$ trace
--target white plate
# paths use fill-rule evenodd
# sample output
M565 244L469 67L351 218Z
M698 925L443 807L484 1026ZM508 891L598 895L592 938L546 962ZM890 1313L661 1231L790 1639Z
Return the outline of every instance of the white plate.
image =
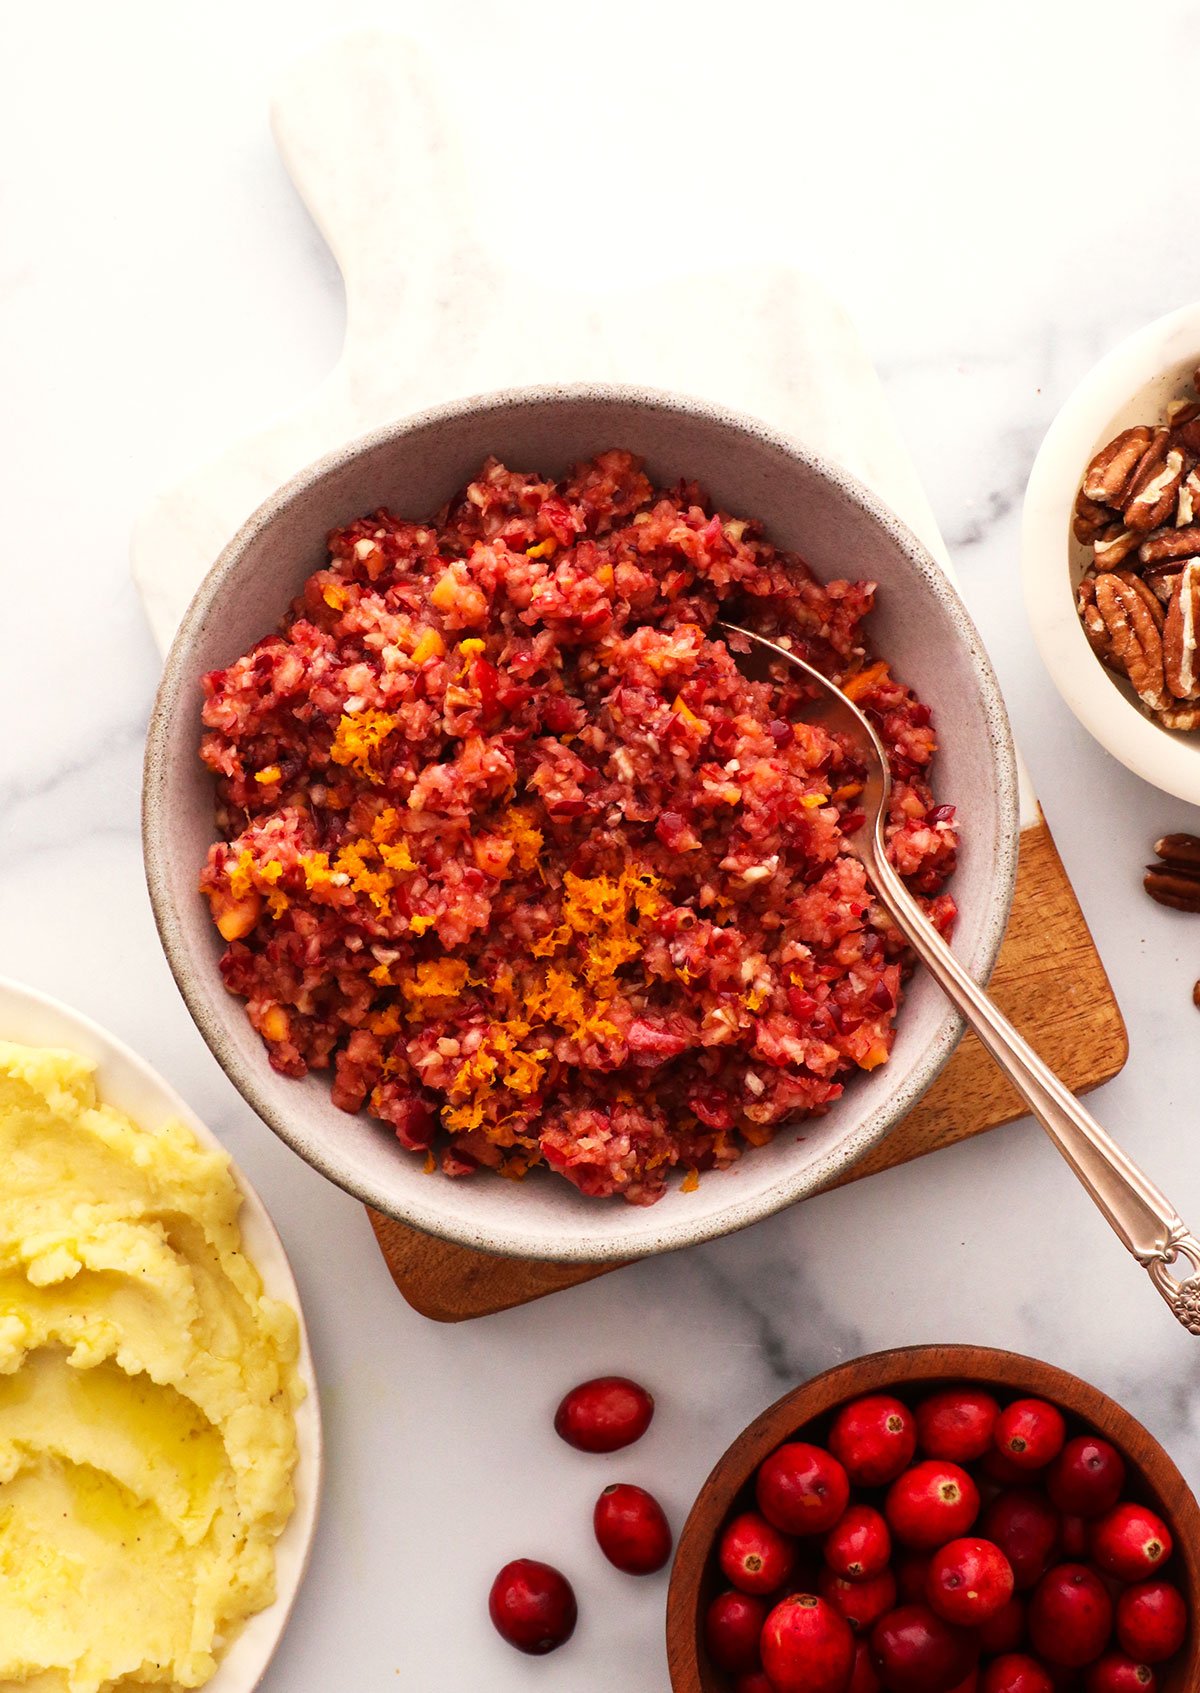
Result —
M1077 615L1074 593L1091 557L1091 549L1080 546L1070 532L1076 496L1086 467L1099 450L1125 427L1162 422L1170 399L1192 395L1191 376L1200 360L1200 303L1162 317L1120 343L1094 367L1068 398L1048 431L1035 462L1026 493L1022 535L1023 580L1027 610L1041 655L1064 701L1097 741L1130 769L1164 791L1192 803L1200 803L1200 735L1167 731L1142 711L1130 686L1107 669L1091 650Z
M231 1170L243 1197L240 1221L247 1252L258 1269L267 1295L290 1304L299 1316L300 1331L299 1373L308 1393L295 1412L298 1454L294 1478L296 1505L276 1548L277 1597L272 1605L249 1619L221 1658L216 1673L205 1686L205 1693L248 1693L260 1683L284 1631L304 1575L316 1530L323 1466L321 1416L311 1355L298 1292L283 1245L259 1196L244 1175L234 1165ZM144 1060L98 1025L55 1000L0 977L0 1039L29 1045L65 1047L96 1064L97 1090L104 1101L150 1129L174 1118L184 1122L203 1145L224 1151L216 1137Z

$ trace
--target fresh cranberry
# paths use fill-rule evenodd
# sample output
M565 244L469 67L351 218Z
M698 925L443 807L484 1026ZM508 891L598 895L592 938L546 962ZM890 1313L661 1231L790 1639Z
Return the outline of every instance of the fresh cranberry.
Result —
M980 1693L1055 1693L1055 1684L1049 1672L1033 1658L1027 1655L1013 1652L999 1656L985 1666L982 1675Z
M976 1649L969 1635L949 1625L923 1604L902 1606L881 1619L870 1636L874 1661L890 1693L949 1693L974 1669Z
M735 1684L734 1693L775 1693L774 1687L762 1670L756 1670L739 1676Z
M555 1430L564 1441L579 1450L599 1454L615 1452L639 1440L646 1432L654 1413L654 1399L644 1388L627 1378L607 1376L587 1381L571 1390L561 1401L554 1419Z
M994 1427L1000 1408L993 1396L980 1389L962 1387L936 1393L917 1406L916 1413L919 1446L927 1457L947 1460L964 1465L979 1459L991 1448Z
M745 1512L734 1518L724 1529L718 1548L718 1562L727 1579L741 1591L753 1594L769 1594L788 1583L794 1571L796 1554L793 1543L756 1512Z
M1100 1656L1111 1638L1113 1619L1112 1601L1103 1580L1089 1567L1081 1564L1062 1564L1049 1571L1040 1581L1030 1601L1028 1619L1030 1638L1036 1653L1049 1663L1073 1670L1087 1666Z
M869 1639L863 1638L856 1642L855 1657L850 1680L846 1693L882 1693L882 1682L874 1664Z
M756 1482L757 1503L764 1517L778 1529L797 1535L824 1535L839 1521L849 1503L849 1483L846 1471L839 1461L822 1448L803 1442L792 1442L779 1447L760 1466Z
M896 1580L890 1569L868 1580L850 1581L836 1574L826 1567L818 1576L819 1593L844 1616L856 1633L867 1633L879 1618L895 1607L897 1596Z
M1053 1505L1065 1515L1087 1518L1099 1516L1111 1510L1119 1499L1125 1478L1125 1463L1117 1449L1107 1441L1097 1436L1085 1435L1069 1440L1047 1474L1047 1490Z
M1002 1410L996 1422L993 1439L997 1449L1022 1470L1040 1469L1052 1462L1063 1449L1066 1435L1065 1422L1061 1412L1047 1401L1035 1397L1015 1401Z
M905 1545L921 1550L932 1550L966 1534L978 1515L980 1501L977 1487L967 1472L955 1464L939 1460L928 1460L914 1466L895 1481L887 1495L885 1513L892 1532Z
M1125 1582L1138 1582L1154 1574L1167 1562L1173 1549L1173 1541L1169 1528L1160 1516L1140 1504L1124 1503L1116 1506L1094 1525L1091 1538L1092 1557L1102 1570Z
M846 1620L826 1600L811 1594L793 1594L774 1607L765 1621L760 1644L763 1668L774 1693L845 1693L855 1656L854 1637Z
M1061 1518L1060 1527L1059 1548L1062 1556L1069 1561L1086 1561L1090 1553L1090 1529L1087 1520L1081 1516L1069 1515Z
M1101 1657L1087 1672L1085 1693L1156 1693L1157 1675L1150 1665L1138 1662L1121 1652L1110 1652Z
M950 1693L976 1693L979 1685L979 1668L975 1665L963 1680L950 1690Z
M577 1619L577 1605L572 1586L558 1570L538 1560L519 1559L506 1564L497 1574L489 1593L489 1614L496 1629L509 1644L528 1655L543 1655L563 1645L573 1634Z
M1177 1588L1162 1579L1140 1583L1125 1590L1118 1599L1116 1618L1117 1637L1122 1650L1141 1663L1156 1664L1169 1659L1181 1648L1187 1633L1188 1615L1185 1601Z
M1006 1556L994 1542L976 1538L963 1538L951 1542L933 1554L927 1581L926 1598L930 1606L947 1621L965 1627L976 1627L1000 1611L1014 1595L1013 1571Z
M1028 1491L1001 1494L984 1509L979 1526L982 1536L995 1542L1005 1554L1013 1570L1016 1589L1021 1592L1033 1587L1044 1573L1057 1547L1059 1536L1059 1518L1041 1495Z
M718 1667L732 1673L750 1672L759 1665L759 1638L768 1609L764 1599L733 1590L728 1590L717 1595L708 1606L705 1618L705 1640L709 1656Z
M854 1485L867 1487L884 1486L894 1480L911 1462L916 1449L916 1422L910 1410L895 1397L873 1394L846 1405L835 1418L829 1437L829 1449L841 1463Z
M617 1568L631 1575L647 1575L661 1569L669 1559L672 1547L672 1532L662 1507L648 1491L631 1484L611 1484L602 1491L594 1508L593 1523L596 1539L604 1556Z
M913 1551L904 1551L897 1558L894 1566L901 1603L924 1603L928 1574L932 1561L932 1554Z
M1023 1602L1015 1593L1008 1603L978 1627L978 1637L982 1650L990 1654L1014 1653L1023 1642L1025 1634L1025 1607Z
M852 1581L866 1580L878 1575L887 1567L891 1556L891 1539L885 1518L875 1509L866 1505L851 1505L828 1535L823 1548L825 1562L834 1573Z

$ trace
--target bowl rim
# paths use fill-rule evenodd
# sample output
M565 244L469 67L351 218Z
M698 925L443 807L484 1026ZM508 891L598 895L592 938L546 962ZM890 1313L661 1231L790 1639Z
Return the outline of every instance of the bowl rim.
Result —
M667 1652L673 1693L707 1693L711 1684L702 1673L700 1609L705 1576L716 1533L731 1504L763 1459L791 1434L860 1395L955 1380L1049 1397L1071 1416L1107 1435L1161 1499L1175 1536L1178 1570L1185 1571L1191 1621L1185 1657L1176 1662L1167 1693L1195 1686L1200 1657L1200 1504L1167 1449L1133 1414L1103 1390L1058 1365L1006 1349L966 1343L946 1343L884 1349L836 1364L784 1393L755 1418L727 1446L700 1487L678 1538L670 1574L666 1615ZM1142 1444L1159 1469L1155 1476L1129 1448Z
M1095 740L1126 767L1166 793L1194 804L1200 803L1200 734L1175 734L1150 719L1092 651L1077 614L1072 568L1070 525L1080 481L1113 420L1149 386L1184 358L1200 362L1200 301L1157 318L1118 342L1089 369L1064 401L1045 434L1031 470L1024 499L1021 540L1023 590L1027 614L1040 655L1063 701Z
M706 401L639 385L578 383L517 387L468 396L397 419L343 445L302 469L255 510L222 551L195 592L168 651L151 715L144 758L142 832L145 875L160 940L179 991L208 1045L243 1097L274 1132L321 1174L374 1209L419 1230L475 1251L554 1262L615 1263L671 1251L734 1232L813 1194L871 1150L918 1101L946 1064L964 1030L963 1018L950 1007L902 1084L822 1155L755 1196L733 1201L716 1215L655 1225L651 1206L642 1233L578 1242L568 1230L553 1239L527 1232L517 1223L484 1225L442 1215L435 1199L398 1201L383 1184L351 1175L339 1166L335 1136L317 1146L293 1128L288 1112L277 1107L257 1068L246 1062L226 1037L206 973L192 960L167 877L170 764L165 746L178 699L195 679L190 656L193 643L249 547L291 502L321 480L379 446L477 414L568 403L626 406L695 419L751 436L829 482L893 541L928 592L938 599L977 671L996 785L993 898L968 970L978 982L986 984L1003 939L1013 897L1019 844L1019 795L1015 753L1007 714L992 663L954 585L928 549L901 520L850 472L754 417Z
M105 1103L124 1090L119 1074L105 1080L106 1067L127 1072L157 1103L154 1127L178 1117L202 1145L223 1155L243 1201L239 1221L247 1251L268 1295L292 1306L298 1321L297 1371L307 1392L295 1411L297 1457L293 1480L296 1503L275 1545L276 1596L270 1605L248 1617L219 1655L216 1670L206 1686L214 1693L251 1693L260 1685L282 1641L310 1566L323 1499L325 1456L321 1401L303 1305L285 1246L261 1196L218 1137L156 1069L135 1050L96 1021L53 995L0 975L0 1038L20 1045L63 1048L78 1053L94 1066L98 1097ZM10 1001L28 1007L38 1024L63 1031L52 1039L12 1036L2 1028ZM279 1548L289 1535L298 1542L281 1573ZM125 1111L140 1124L146 1112Z

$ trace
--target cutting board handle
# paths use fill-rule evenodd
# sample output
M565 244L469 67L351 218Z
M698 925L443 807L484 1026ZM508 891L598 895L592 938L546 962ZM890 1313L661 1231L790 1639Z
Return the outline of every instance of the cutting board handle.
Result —
M365 32L331 41L291 66L279 81L271 106L271 129L288 172L337 261L345 282L347 301L347 348L372 346L378 358L379 338L392 339L399 321L423 322L447 291L447 265L457 287L470 242L470 200L451 125L439 119L432 90L434 81L416 45L393 33Z

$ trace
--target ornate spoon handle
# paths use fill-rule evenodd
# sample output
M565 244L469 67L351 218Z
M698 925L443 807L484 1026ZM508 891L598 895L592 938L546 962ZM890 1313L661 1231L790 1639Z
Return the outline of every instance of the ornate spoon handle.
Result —
M871 840L858 842L864 866L882 902L915 951L1058 1148L1129 1251L1143 1265L1180 1324L1200 1336L1200 1244L1159 1189L1116 1144L975 983L928 920L884 855L879 826ZM1180 1278L1169 1271L1181 1257L1189 1263L1192 1273Z

